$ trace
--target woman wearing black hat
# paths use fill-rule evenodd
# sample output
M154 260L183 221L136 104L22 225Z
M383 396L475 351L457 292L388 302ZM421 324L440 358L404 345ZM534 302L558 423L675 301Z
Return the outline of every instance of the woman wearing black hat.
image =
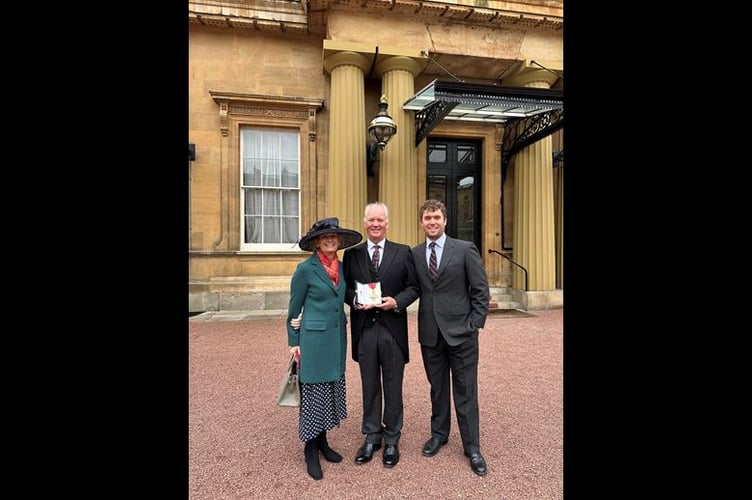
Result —
M298 265L292 277L287 322L287 335L291 353L299 355L299 380L301 384L301 403L299 411L299 438L305 442L304 454L309 475L317 480L323 477L318 454L319 450L327 461L340 462L343 457L328 446L326 433L347 417L345 371L347 343L346 320L344 305L346 288L342 263L338 259L337 251L354 245L362 241L362 235L356 231L340 228L338 218L327 218L316 222L298 244L301 249L313 252L311 256ZM306 310L298 330L291 325L291 320Z

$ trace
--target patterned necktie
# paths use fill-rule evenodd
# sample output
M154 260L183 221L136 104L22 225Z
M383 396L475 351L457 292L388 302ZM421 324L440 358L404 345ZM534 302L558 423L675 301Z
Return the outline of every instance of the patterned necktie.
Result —
M438 272L437 259L435 248L436 244L435 242L430 242L429 246L431 250L429 261L429 274L432 280L435 280Z
M380 258L379 245L375 245L373 250L372 259L372 264L374 268L374 269L378 269L380 261Z

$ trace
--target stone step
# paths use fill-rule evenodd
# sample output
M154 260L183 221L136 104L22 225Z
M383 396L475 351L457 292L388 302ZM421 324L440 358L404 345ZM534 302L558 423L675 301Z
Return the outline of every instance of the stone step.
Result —
M490 310L494 310L498 309L503 310L507 310L520 309L520 304L514 300L513 294L509 291L508 286L499 286L495 287L490 287L489 290L490 295L489 308Z
M506 310L515 309L521 309L520 304L516 301L503 301L497 302L492 299L489 303L489 309L502 309Z

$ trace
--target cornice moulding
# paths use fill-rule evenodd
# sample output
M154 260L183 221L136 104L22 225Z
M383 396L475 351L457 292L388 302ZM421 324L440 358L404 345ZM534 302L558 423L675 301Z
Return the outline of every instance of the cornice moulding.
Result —
M563 1L550 1L507 2L488 0L485 6L480 7L471 2L460 0L452 2L412 0L230 0L217 1L207 0L190 0L188 10L189 22L208 26L265 31L274 31L303 34L325 32L326 15L330 10L363 12L377 14L391 14L423 20L428 19L481 26L558 31L563 29Z

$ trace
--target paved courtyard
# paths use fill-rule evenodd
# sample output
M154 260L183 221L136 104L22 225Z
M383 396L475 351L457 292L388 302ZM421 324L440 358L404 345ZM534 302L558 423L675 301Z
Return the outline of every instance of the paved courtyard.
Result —
M275 400L278 381L286 367L288 350L283 316L228 321L220 315L201 315L189 321L189 492L191 500L248 499L449 499L472 498L519 500L555 500L563 498L563 308L526 313L491 313L480 335L479 385L481 429L481 450L488 464L489 473L482 478L473 473L463 452L454 412L450 440L435 457L423 457L420 449L430 435L430 410L429 387L422 366L415 313L409 315L411 361L406 366L404 384L405 413L399 464L390 470L381 464L382 447L368 464L356 465L353 458L364 437L360 431L361 406L360 378L357 364L348 356L346 371L348 418L329 433L329 445L344 456L342 463L328 463L321 458L324 479L315 482L306 472L302 443L297 436L297 409L276 407Z

